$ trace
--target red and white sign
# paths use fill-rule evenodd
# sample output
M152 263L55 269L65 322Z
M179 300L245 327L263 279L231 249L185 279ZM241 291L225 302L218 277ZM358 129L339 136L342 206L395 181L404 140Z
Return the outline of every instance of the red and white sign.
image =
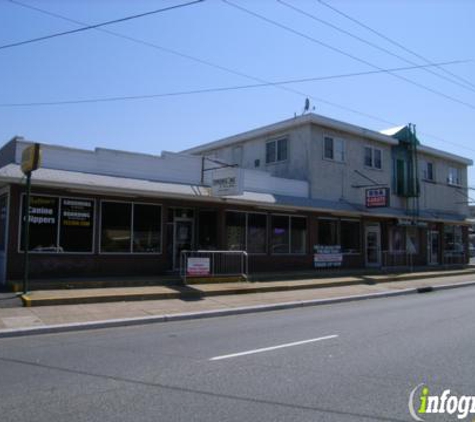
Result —
M374 189L366 189L366 207L369 208L384 207L388 207L389 205L390 192L389 188L378 188Z
M210 276L210 258L204 258L190 257L187 261L187 276L189 277Z

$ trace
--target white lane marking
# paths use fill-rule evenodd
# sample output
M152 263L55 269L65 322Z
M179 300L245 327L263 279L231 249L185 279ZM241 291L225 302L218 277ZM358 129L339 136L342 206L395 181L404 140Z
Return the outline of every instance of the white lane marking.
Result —
M289 347L297 346L309 343L315 342L337 338L339 335L329 335L327 336L311 339L295 342L278 345L264 348L257 349L236 353L225 355L217 356L209 359L209 361L213 361L227 359L246 355L259 353L266 352L278 349Z

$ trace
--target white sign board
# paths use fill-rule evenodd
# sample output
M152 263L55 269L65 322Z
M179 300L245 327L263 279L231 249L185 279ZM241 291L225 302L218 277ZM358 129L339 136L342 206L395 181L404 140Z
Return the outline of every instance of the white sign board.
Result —
M210 276L210 258L202 258L190 257L187 261L187 276L191 277L196 276L194 277L203 276Z
M343 257L340 245L333 245L329 246L325 245L314 245L314 268L322 268L341 267L343 261Z
M243 195L243 174L242 169L234 167L228 167L220 169L214 171L212 177L212 195L218 197L222 196Z

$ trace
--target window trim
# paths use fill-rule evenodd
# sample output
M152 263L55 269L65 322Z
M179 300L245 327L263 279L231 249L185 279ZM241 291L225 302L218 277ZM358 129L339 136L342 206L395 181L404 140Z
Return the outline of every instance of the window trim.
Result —
M346 164L347 159L346 146L346 139L337 137L330 135L323 134L323 145L322 158L327 161L342 164ZM338 141L343 145L343 160L339 160L335 158L335 142ZM326 139L331 139L332 141L332 152L333 158L327 157L326 154L326 149L325 142L326 144Z
M340 219L335 217L317 217L317 237L319 241L319 233L320 229L319 224L320 221L325 221L336 222L337 224L336 237L337 242L341 247L340 224ZM321 245L321 243L317 243L317 245Z
M156 203L140 202L121 200L100 199L100 204L99 225L98 242L98 255L112 255L135 256L154 256L163 255L163 237L164 233L163 212L163 206L161 203L157 204ZM131 232L130 248L129 252L108 252L102 251L102 204L107 202L112 203L120 203L131 204L131 220L130 224ZM160 252L133 252L133 243L134 227L133 223L134 213L134 204L141 205L147 205L156 206L160 208Z
M383 166L384 168L383 161L384 163L383 156L383 149L381 148L370 145L364 145L363 150L364 153L363 158L364 167L368 169L380 171L383 171ZM379 151L380 153L381 158L380 163L381 163L381 167L377 167L375 164L375 151ZM366 161L366 149L369 149L371 152L371 165L367 165L365 161Z
M455 167L449 166L448 168L447 181L447 185L450 186L457 187L461 187L463 186L462 182L461 178L462 179L461 169L459 167ZM456 170L457 172L458 177L456 181L454 182L452 182L450 181L451 177L451 170Z
M232 209L226 209L225 213L231 212L240 213L245 213L245 251L250 255L258 255L263 256L268 255L269 249L269 213L265 212L260 212L248 211ZM247 252L248 246L248 214L257 214L266 216L266 248L265 252ZM227 227L225 223L225 229ZM227 241L226 243L226 249L227 247ZM226 222L226 217L225 220Z
M57 233L57 243L59 243L60 237L61 202L61 199L73 199L91 201L94 208L92 218L93 226L92 247L90 252L71 252L35 251L29 250L27 254L50 255L56 256L71 255L94 255L96 252L96 230L97 202L95 198L70 196L64 196L51 194L31 193L31 196L40 196L58 199L58 210ZM23 202L26 196L26 193L21 193L20 204L20 208L18 229L17 248L16 252L20 254L25 252L21 248L23 224L22 219Z
M270 228L269 233L270 237L269 248L269 255L274 256L304 256L309 254L308 249L308 242L309 238L308 233L308 217L296 214L274 213L270 213L269 216L270 216L269 223ZM278 252L276 253L272 252L272 216L284 217L288 217L288 252ZM292 241L291 232L291 217L296 218L304 218L306 222L306 245L305 252L299 253L291 252Z
M407 238L406 240L407 232L406 227L400 226L392 226L389 231L388 234L389 252L394 253L406 253L407 251L407 243L406 245ZM401 249L395 249L394 246L395 235L393 233L398 232L402 233L401 241L402 245Z
M132 250L131 254L135 256L136 255L146 255L144 256L153 255L163 255L163 208L162 204L149 203L145 202L138 202L132 201L132 233L131 242ZM135 211L135 205L145 205L156 206L160 208L160 251L158 252L133 252L134 231L133 222L134 215ZM195 215L193 218L194 225L195 223Z
M361 219L351 218L340 218L339 221L339 241L340 245L342 248L342 253L343 255L352 256L361 256L363 253L363 248L364 250L363 244L362 244L364 240L362 235L363 223ZM344 222L343 221L351 223L358 223L359 225L359 247L358 252L343 252L343 246L341 240L341 222Z
M444 238L444 246L443 253L449 253L456 254L460 255L463 254L463 249L458 251L454 250L446 249L447 245L446 238L447 234L452 234L454 238L455 241L456 237L456 231L460 231L460 233L459 233L462 247L467 246L465 245L464 244L464 238L463 225L459 224L455 224L445 223L442 231L442 235ZM456 244L454 241L454 245Z
M426 182L432 183L436 183L436 176L435 165L434 161L424 160L424 166L422 170L422 180ZM428 171L428 167L429 163L432 167L432 178L427 177Z
M288 134L283 136L267 140L265 143L265 164L268 165L272 165L282 163L288 161L289 153L289 144L290 144ZM279 156L278 149L279 141L284 141L282 140L286 140L286 158L282 160L278 160L278 154ZM267 161L267 145L273 143L275 144L274 161Z
M324 221L337 221L337 241L339 246L342 247L341 240L341 222L344 221L348 222L357 223L360 225L359 235L360 237L359 248L359 252L343 252L343 247L342 250L342 254L345 256L361 256L364 252L364 248L362 242L362 233L363 223L361 219L355 218L349 218L327 217L322 217L318 216L317 219L317 235L319 229L318 222L323 220Z

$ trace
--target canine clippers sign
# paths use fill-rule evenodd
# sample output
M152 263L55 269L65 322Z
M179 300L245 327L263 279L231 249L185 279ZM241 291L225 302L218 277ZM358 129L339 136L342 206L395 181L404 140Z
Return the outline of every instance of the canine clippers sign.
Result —
M389 206L390 192L389 188L374 188L372 189L366 189L366 193L365 200L367 208L388 207Z

